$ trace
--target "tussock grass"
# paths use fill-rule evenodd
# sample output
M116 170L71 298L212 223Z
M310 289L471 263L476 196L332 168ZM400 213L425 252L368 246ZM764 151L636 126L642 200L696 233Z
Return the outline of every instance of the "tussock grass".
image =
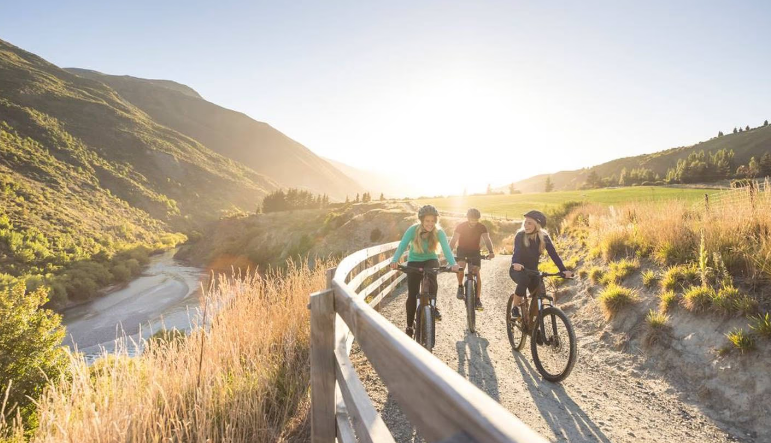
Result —
M662 276L661 285L662 289L667 290L675 290L682 289L687 285L692 285L698 282L699 277L697 269L693 266L681 265L676 265L668 268L665 272L663 278Z
M731 344L738 350L743 354L755 349L755 341L754 337L743 329L737 328L726 334L726 336Z
M642 273L643 284L646 288L650 288L654 286L658 280L658 277L655 271L648 269Z
M635 271L639 269L640 264L638 259L623 259L609 264L608 271L604 277L604 281L606 284L619 283L623 282L628 277L632 275Z
M589 272L589 277L592 282L592 283L596 284L601 283L604 281L605 270L603 268L595 266Z
M659 310L663 313L669 313L674 308L678 305L679 301L677 294L673 291L665 291L660 294Z
M220 279L218 287L208 294L206 310L210 313L218 306L219 310L205 330L200 328L184 339L156 340L140 358L114 356L102 359L89 368L81 358L72 357L72 379L60 381L58 387L49 389L39 401L39 426L32 437L35 442L156 442L160 441L263 442L285 441L294 433L294 438L306 432L309 379L309 325L308 294L325 286L325 264L319 264L315 270L290 264L283 275L274 274L264 279L254 275L239 279Z
M751 319L751 329L758 335L767 339L771 337L771 317L769 313L765 313L765 315L759 314Z
M651 309L646 316L647 331L643 340L643 344L648 347L652 346L663 341L671 335L671 328L667 323L670 317L664 313L655 311Z
M711 307L713 299L717 296L713 288L702 286L693 286L684 292L683 299L683 306L688 310L692 312L705 312Z
M634 291L628 288L614 284L610 284L599 294L599 300L601 308L607 320L614 317L621 309L638 301L638 296Z

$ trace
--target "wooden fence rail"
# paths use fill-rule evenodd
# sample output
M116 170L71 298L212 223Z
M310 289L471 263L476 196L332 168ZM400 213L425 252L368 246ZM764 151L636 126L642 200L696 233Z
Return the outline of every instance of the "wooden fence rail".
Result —
M355 339L401 409L422 437L430 442L522 442L535 443L547 442L499 404L415 342L376 311L378 305L406 276L389 268L388 263L399 242L394 242L361 250L344 258L336 269L329 271L327 289L311 295L311 429L313 443L394 442L393 437L372 403L349 358L352 343Z

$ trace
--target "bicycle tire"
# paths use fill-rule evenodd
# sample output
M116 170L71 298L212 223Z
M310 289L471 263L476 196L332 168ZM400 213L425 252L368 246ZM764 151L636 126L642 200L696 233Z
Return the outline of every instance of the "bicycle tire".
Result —
M531 337L531 351L534 363L539 373L547 380L553 382L560 382L569 376L577 360L577 345L574 331L570 321L563 311L558 308L553 306L548 306L539 314L543 319L543 326L548 331L542 331L540 317L536 320ZM556 336L559 340L564 339L556 334L557 326L557 321L561 321L567 333L568 358L567 361L560 371L556 373L552 373L546 370L541 360L538 349L540 346L547 350L547 346L554 346L544 343L538 344L538 334L543 334L542 337L546 338L550 329L552 337ZM565 344L560 342L558 346L561 348Z
M513 306L514 295L511 295L508 301L506 311L506 326L508 338L513 350L519 352L523 348L527 338L522 321L521 315L517 321L512 319L511 313Z
M467 318L467 322L468 328L470 333L476 333L475 324L475 315L476 291L476 287L475 283L473 279L467 279L466 284L466 295L465 299L466 303Z
M434 334L434 318L432 314L432 307L430 305L422 307L423 314L422 329L423 343L421 343L425 349L431 352L433 351L435 335Z

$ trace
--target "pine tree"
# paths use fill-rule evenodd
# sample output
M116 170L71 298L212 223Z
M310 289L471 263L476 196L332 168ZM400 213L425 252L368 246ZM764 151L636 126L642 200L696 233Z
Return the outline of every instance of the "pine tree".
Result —
M748 124L745 129L745 131L750 131L750 128Z
M379 200L382 201L386 200L385 199L384 194L381 192Z
M509 194L515 194L516 192L516 188L514 184L515 183L511 183L508 188L509 192Z
M763 126L765 126L763 127L768 126L769 122L768 124L768 120L765 120Z
M760 173L760 166L754 156L750 158L750 160L747 167L747 173L748 177L753 178L757 177Z
M735 128L734 126L733 132L735 135L738 131L736 127Z
M345 204L349 204L350 202L349 196L347 195L346 194Z
M545 183L545 192L552 192L554 188L554 186L550 176L547 176Z
M719 131L718 136L719 137L723 137L724 135L722 131Z
M490 184L487 185L486 194L492 194L492 188Z
M360 195L361 194L357 193L355 198L354 203L360 203Z

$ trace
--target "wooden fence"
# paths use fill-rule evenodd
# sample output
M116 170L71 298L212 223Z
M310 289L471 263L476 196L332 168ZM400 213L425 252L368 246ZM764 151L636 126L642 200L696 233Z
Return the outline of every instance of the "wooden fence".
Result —
M520 442L537 443L546 441L486 394L423 348L377 312L375 308L406 277L388 266L398 241L359 251L343 259L336 270L329 270L327 289L311 295L311 399L312 439L313 443L352 442L394 442L393 437L372 403L349 358L352 342L356 341L408 419L427 442Z

